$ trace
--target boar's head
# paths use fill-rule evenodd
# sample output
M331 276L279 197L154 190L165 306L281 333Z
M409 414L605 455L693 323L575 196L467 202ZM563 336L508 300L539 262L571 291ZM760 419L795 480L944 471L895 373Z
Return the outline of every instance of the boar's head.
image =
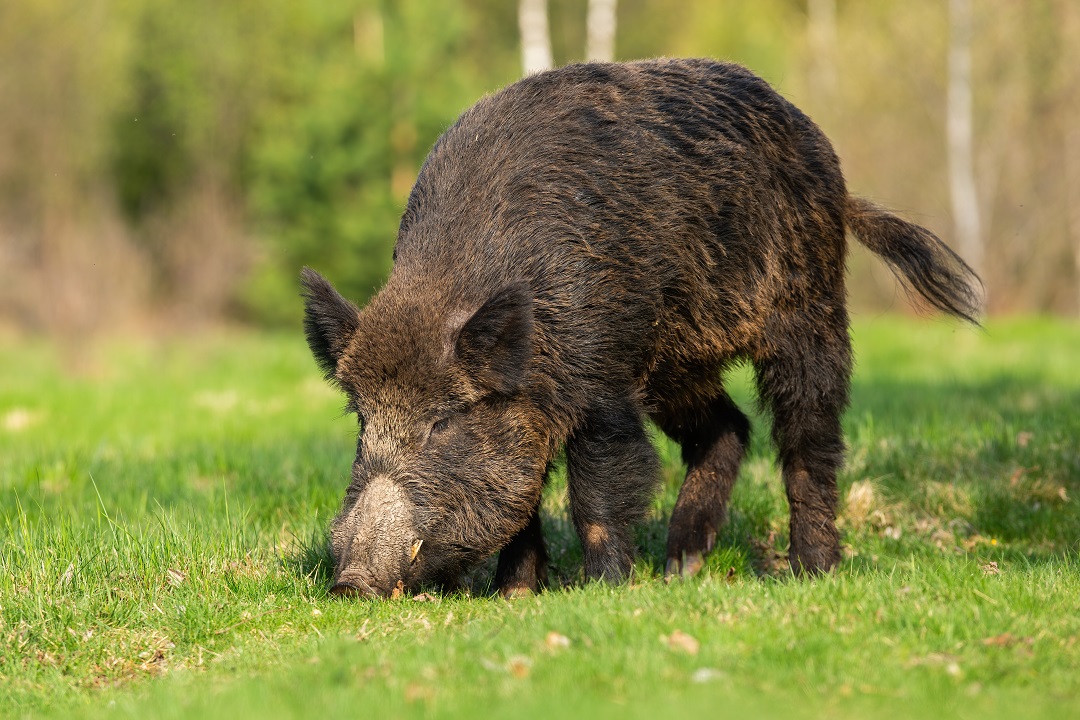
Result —
M537 429L543 424L528 391L533 338L533 300L526 285L509 284L479 302L451 302L394 277L363 311L340 296L324 278L307 268L302 276L305 293L305 334L317 363L348 398L348 409L358 414L358 443L351 478L340 513L331 523L328 540L335 565L331 592L344 595L387 596L401 582L410 590L425 584L452 584L467 567L499 549L527 524L539 500L545 469L552 453L549 440Z

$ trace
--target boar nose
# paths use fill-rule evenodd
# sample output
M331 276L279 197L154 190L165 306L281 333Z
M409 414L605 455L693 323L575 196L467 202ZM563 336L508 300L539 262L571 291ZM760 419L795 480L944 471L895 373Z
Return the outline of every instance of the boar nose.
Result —
M375 594L351 583L345 583L339 582L329 589L329 593L334 596L341 597L373 597Z
M330 590L333 595L363 597L386 597L391 595L395 582L406 577L411 565L416 562L421 545L415 525L413 505L402 484L381 473L372 476L353 504L336 519L330 533L335 565L335 572Z
M345 574L343 573L329 590L330 595L341 597L350 597L365 598L378 597L379 593L374 589L372 584L358 574L354 573Z

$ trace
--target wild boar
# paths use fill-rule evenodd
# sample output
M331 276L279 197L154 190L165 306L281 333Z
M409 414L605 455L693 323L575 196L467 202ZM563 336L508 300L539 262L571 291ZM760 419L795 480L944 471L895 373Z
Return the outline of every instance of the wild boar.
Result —
M420 171L400 223L391 276L362 312L313 270L304 268L305 334L316 360L359 417L359 440L344 503L329 531L334 594L386 597L397 587L452 583L463 570L499 550L495 582L505 595L536 590L546 579L546 554L537 510L546 471L559 450L565 447L571 514L582 545L586 578L618 581L628 577L635 549L630 530L649 504L658 475L656 454L643 423L647 417L681 446L688 469L670 520L665 562L668 575L693 574L713 547L747 443L751 424L724 390L724 370L740 360L753 363L759 397L773 417L773 433L790 508L790 563L797 573L828 572L839 560L836 475L845 455L840 418L848 402L852 363L845 286L846 229L889 264L907 285L943 312L975 322L982 287L971 269L933 234L847 192L837 156L819 127L760 78L738 65L700 59L574 65L528 77L474 104L437 140Z

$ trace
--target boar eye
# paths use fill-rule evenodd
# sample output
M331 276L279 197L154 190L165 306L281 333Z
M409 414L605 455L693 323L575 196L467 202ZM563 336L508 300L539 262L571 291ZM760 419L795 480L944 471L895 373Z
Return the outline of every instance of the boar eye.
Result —
M434 422L431 427L430 435L434 436L444 432L448 428L450 420L447 416Z

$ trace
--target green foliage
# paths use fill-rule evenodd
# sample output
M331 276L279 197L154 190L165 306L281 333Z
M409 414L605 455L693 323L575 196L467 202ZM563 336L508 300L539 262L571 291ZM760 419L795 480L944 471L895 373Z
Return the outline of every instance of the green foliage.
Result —
M0 3L0 265L0 324L70 336L130 323L243 319L271 326L296 326L300 315L296 277L302 264L315 265L359 303L368 298L387 275L397 223L412 182L430 145L465 107L520 76L517 3L504 0L320 0L314 3L285 0L19 0ZM949 15L940 0L904 4L836 2L835 22L814 34L806 0L618 0L616 59L669 55L709 56L747 64L818 121L835 144L852 191L900 210L951 242L943 117ZM1071 138L1080 64L1074 60L1080 17L1071 0L1041 0L1026 4L977 4L973 65L976 155L987 248L986 282L994 310L1073 311L1076 306L1069 171L1077 151ZM547 0L555 63L579 62L584 55L587 0ZM854 306L897 307L895 283L865 252L855 249L849 286ZM65 289L39 298L39 285Z
M506 65L490 62L500 55L497 44L481 37L488 31L482 12L464 3L341 3L323 4L321 14L295 18L291 40L306 50L281 69L278 93L264 114L247 170L250 203L257 227L270 238L264 259L245 295L249 309L262 320L280 321L296 317L295 274L303 264L313 264L336 280L348 297L364 301L385 277L401 211L419 167L434 141L476 97L514 77Z
M342 399L323 382L299 334L201 337L158 345L125 341L88 351L81 376L66 374L50 344L0 345L0 376L22 379L0 387L0 702L6 713L37 716L304 717L360 712L406 716L501 714L529 717L570 712L608 717L646 717L713 712L720 703L730 714L795 717L1059 717L1079 700L1080 622L1075 601L1080 591L1080 456L1077 452L1080 328L1055 320L1009 320L981 330L878 316L858 322L853 333L859 364L845 426L851 453L841 480L841 524L849 556L833 576L813 581L793 581L783 567L787 509L763 418L756 417L754 437L725 528L701 578L665 585L661 579L665 527L682 472L676 447L659 436L664 478L661 494L637 534L640 551L633 583L623 587L581 586L580 549L567 514L564 479L557 472L545 493L542 514L553 564L553 587L537 597L510 603L487 596L490 562L473 576L473 595L376 602L340 602L326 597L327 570L322 534L343 493L353 449L355 420L340 411ZM742 367L729 383L740 405L753 407L751 376Z
M260 319L280 321L297 317L296 275L301 265L312 264L342 281L343 291L353 298L364 298L379 282L389 266L388 249L394 235L400 207L391 194L390 182L394 161L388 140L393 122L386 111L390 86L381 49L375 47L364 62L352 45L352 39L340 32L351 24L340 12L310 21L296 31L302 45L316 50L299 56L282 70L284 89L264 117L248 170L251 206L258 227L270 238L263 261L246 293L247 306ZM369 31L381 45L382 28L373 20L376 27Z
M331 277L348 297L363 303L385 279L400 214L415 176L433 141L477 98L519 77L516 6L487 0L456 0L446 3L333 0L312 4L242 0L229 3L129 0L111 19L114 35L126 37L122 82L126 90L111 112L108 179L135 241L148 261L158 297L183 296L193 269L172 267L184 253L173 246L187 241L170 226L192 222L189 200L203 190L225 198L239 226L232 235L255 237L250 269L234 291L234 306L245 318L272 325L294 325L299 316L296 276L301 265L312 264ZM744 58L779 76L788 56L779 33L738 33L737 27L789 19L776 2L750 12L735 4L721 12L699 2L686 7L683 24L671 24L662 36L654 33L656 7L628 2L621 12L621 56L632 57L672 52ZM552 37L559 62L579 61L583 54L585 4L568 0L551 4ZM227 234L210 243L234 242ZM222 262L211 252L204 262Z
M338 0L305 5L280 1L220 3L132 0L129 14L112 20L127 31L126 93L111 115L110 179L120 206L159 277L167 276L176 235L161 232L163 224L186 221L183 213L170 215L201 187L225 197L247 232L259 237L253 271L239 289L241 307L248 317L273 324L297 320L296 276L302 264L314 264L336 280L351 298L365 300L386 275L400 213L419 166L435 138L479 95L516 77L515 16L488 12L484 2L404 3Z

